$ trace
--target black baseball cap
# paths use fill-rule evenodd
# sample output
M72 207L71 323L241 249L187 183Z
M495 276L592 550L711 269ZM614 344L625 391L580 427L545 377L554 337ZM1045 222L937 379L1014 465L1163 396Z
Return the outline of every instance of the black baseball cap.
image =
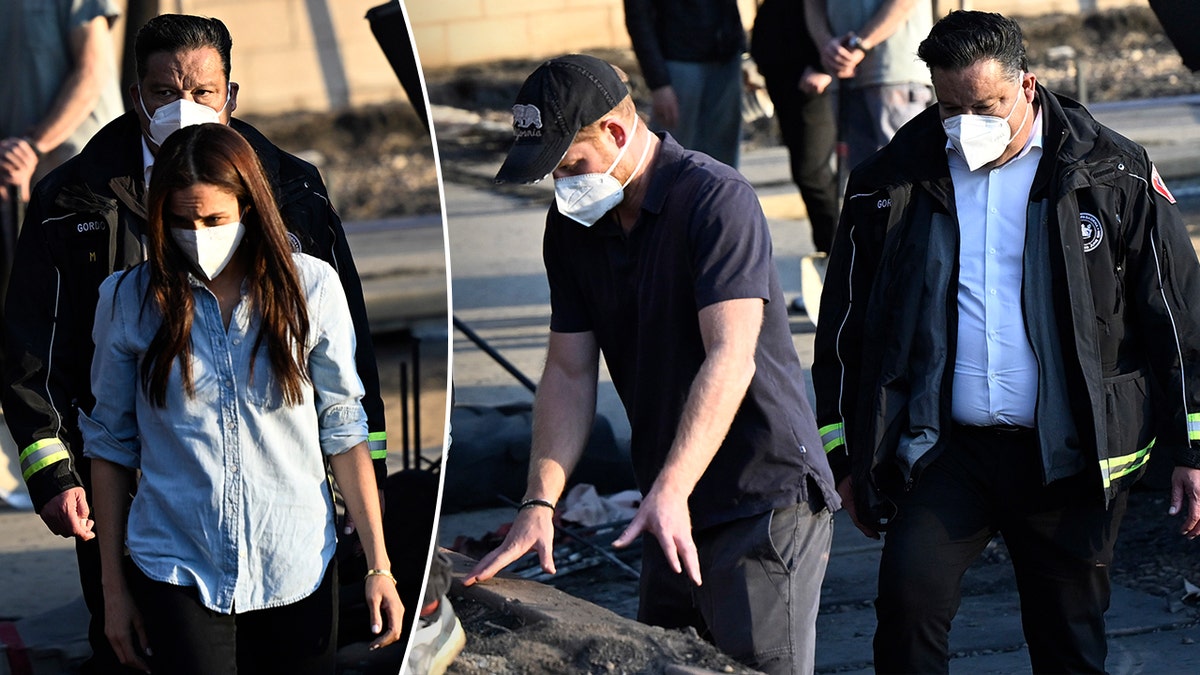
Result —
M518 94L513 110L513 129L516 138L495 178L496 183L535 183L553 171L566 153L579 130L603 117L628 95L628 89L614 68L605 61L584 54L571 54L546 61L527 78Z

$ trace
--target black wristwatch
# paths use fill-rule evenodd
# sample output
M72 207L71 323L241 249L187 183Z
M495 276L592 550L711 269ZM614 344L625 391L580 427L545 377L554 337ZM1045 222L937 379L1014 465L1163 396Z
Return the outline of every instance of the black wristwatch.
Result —
M847 49L853 51L857 50L867 54L872 50L866 47L862 39L859 36L855 35L850 37L846 44Z
M39 150L36 143L31 137L26 135L21 137L30 147L34 153L36 157L39 162L42 160L45 155L46 154Z

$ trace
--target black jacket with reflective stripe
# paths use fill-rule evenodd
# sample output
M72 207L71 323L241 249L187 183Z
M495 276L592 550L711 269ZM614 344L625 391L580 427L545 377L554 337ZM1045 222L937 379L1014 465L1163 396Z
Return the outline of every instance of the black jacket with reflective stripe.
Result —
M1039 363L1038 434L1045 483L1087 470L1108 500L1143 474L1150 450L1172 453L1175 464L1200 468L1200 433L1188 433L1200 418L1200 267L1177 208L1154 186L1158 176L1143 148L1095 122L1083 106L1037 87L1043 116L1044 150L1029 198L1023 296L1026 326ZM944 136L936 107L931 107L897 132L892 142L853 171L822 294L813 373L818 422L824 431L843 424L844 444L826 444L838 480L854 472L860 517L887 518L890 506L887 495L910 485L940 452L949 429L957 317L958 229Z
M146 218L141 134L135 114L129 112L102 128L77 156L53 171L35 186L20 234L7 297L5 336L7 363L4 388L0 388L6 422L22 454L23 473L36 509L66 489L90 484L88 477L79 473L87 466L78 462L82 449L76 422L78 410L90 411L96 399L90 387L90 365L94 348L91 337L99 285L111 273L143 262L140 234ZM331 264L337 271L347 296L357 336L357 367L366 391L363 403L371 432L385 432L384 411L360 281L339 218L330 203L320 175L313 166L277 148L252 126L234 119L230 124L254 146L273 188L294 246ZM387 473L383 459L374 461L380 486Z

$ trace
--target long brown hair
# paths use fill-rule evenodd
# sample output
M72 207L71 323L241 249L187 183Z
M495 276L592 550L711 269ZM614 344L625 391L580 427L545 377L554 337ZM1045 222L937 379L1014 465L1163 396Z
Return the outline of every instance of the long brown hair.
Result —
M239 133L219 123L188 126L171 134L157 153L150 186L146 242L148 249L149 283L146 302L154 302L163 320L151 342L141 366L142 385L153 406L164 407L171 364L179 358L181 376L188 396L196 395L191 366L191 333L195 303L188 275L192 265L164 225L164 210L175 191L199 184L213 185L237 198L246 230L236 254L246 261L251 300L261 316L261 329L253 345L253 355L265 345L273 372L287 405L295 405L303 399L303 388L309 377L304 352L309 333L307 307L283 222L264 171L253 148Z

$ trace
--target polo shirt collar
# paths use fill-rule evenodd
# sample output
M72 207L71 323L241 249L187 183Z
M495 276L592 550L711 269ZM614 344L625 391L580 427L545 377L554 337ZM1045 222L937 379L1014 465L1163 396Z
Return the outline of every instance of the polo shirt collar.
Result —
M685 149L667 132L655 132L661 142L658 153L647 170L653 173L641 206L641 210L656 214L661 213L671 188L682 169Z

